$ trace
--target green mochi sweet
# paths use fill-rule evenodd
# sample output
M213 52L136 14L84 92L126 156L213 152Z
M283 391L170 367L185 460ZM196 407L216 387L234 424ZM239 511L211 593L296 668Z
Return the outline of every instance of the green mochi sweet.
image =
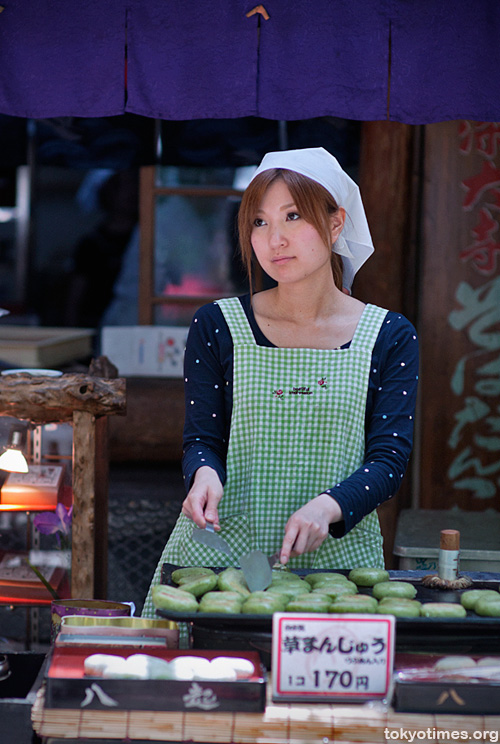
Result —
M156 609L169 610L179 612L188 612L190 613L198 611L198 604L197 600L192 593L186 592L181 589L162 584L158 584L152 587L152 600Z
M377 599L376 599L367 595L356 594L352 595L342 595L331 603L329 611L331 613L376 613L378 605Z
M496 599L500 600L500 595L498 591L490 589L473 589L464 592L461 597L461 603L465 608L467 610L474 610L477 603L480 599L487 598Z
M318 594L309 593L298 596L289 601L285 608L285 612L328 613L331 602L329 598L325 595L322 596Z
M354 582L358 586L371 587L381 582L385 582L389 580L390 576L387 570L371 567L358 567L351 570L348 575L348 579Z
M244 598L239 592L233 591L212 591L203 595L200 600L199 607L199 612L228 614L239 614Z
M182 567L173 571L171 575L171 578L174 583L180 586L184 583L194 580L202 576L215 575L215 573L211 568L199 566L189 566L185 567Z
M234 591L244 596L250 596L250 591L246 582L242 569L230 567L221 572L218 577L217 587L222 591Z
M391 597L387 597L379 601L377 612L380 614L386 614L393 615L396 617L416 617L420 616L421 606L421 602L411 599Z
M475 613L481 616L488 617L500 617L500 594L498 598L484 597L478 600L474 608Z
M333 599L344 594L350 594L350 595L358 593L358 588L354 583L346 580L345 582L322 582L312 589L312 593L320 593L328 595Z
M311 591L311 586L305 581L297 579L296 581L288 581L272 583L267 589L266 591L272 593L280 593L289 595L291 597L297 596L299 594L307 593Z
M402 581L383 581L375 584L372 589L372 593L375 598L380 599L387 597L393 597L413 599L417 595L417 590L415 586L408 582Z
M298 574L294 573L288 568L284 566L279 567L281 568L272 568L272 584L280 581L293 581L301 578Z
M327 572L319 571L315 573L308 574L304 577L307 582L314 588L319 584L326 581L332 581L336 582L343 581L347 583L348 579L346 575L335 572Z
M200 597L210 591L211 591L217 587L218 580L217 576L214 572L213 574L203 575L193 578L189 581L184 581L180 586L181 589L192 594L196 597Z
M433 618L441 618L445 617L450 618L454 617L459 618L466 617L467 611L461 604L444 602L429 602L423 604L420 612L422 617Z
M242 614L272 614L276 612L284 611L288 601L288 596L284 594L274 593L270 593L266 591L257 591L252 593L245 600L241 608Z

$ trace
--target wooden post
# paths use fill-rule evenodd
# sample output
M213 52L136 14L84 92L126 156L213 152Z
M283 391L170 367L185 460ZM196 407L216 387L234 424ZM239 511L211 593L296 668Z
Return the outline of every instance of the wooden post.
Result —
M416 279L414 242L411 234L413 225L410 218L413 195L412 181L413 177L414 141L418 128L403 124L381 121L363 123L362 129L360 171L360 188L375 249L375 253L361 269L354 282L353 294L362 301L376 304L391 310L403 312L414 324L416 319L415 297ZM378 510L384 542L384 554L387 567L394 567L393 549L397 519L400 510L410 505L410 478L407 474L396 498L385 502Z
M408 248L412 245L411 237L412 175L414 140L417 128L394 122L364 122L362 128L360 167L360 189L375 249L375 253L359 271L354 284L354 294L358 298L408 315L411 320L415 321L415 306L407 301L409 288L413 286L416 274L413 263L415 258Z
M108 502L109 480L109 446L108 437L109 421L108 417L100 417L96 421L95 480L94 484L95 498L95 530L94 597L98 599L106 599L107 595L108 563Z
M91 414L83 412L74 412L73 459L73 489L74 503L72 527L72 567L71 590L72 597L105 599L107 591L108 495L107 420L104 416L98 420Z
M95 518L96 423L95 417L91 413L75 411L73 418L73 495L72 546L72 564L71 593L72 597L85 599L94 598L95 583L94 578L96 525Z
M154 294L154 265L155 201L155 166L146 166L141 168L140 179L140 256L139 279L139 296L138 305L139 323L143 325L150 325L154 323L152 298Z

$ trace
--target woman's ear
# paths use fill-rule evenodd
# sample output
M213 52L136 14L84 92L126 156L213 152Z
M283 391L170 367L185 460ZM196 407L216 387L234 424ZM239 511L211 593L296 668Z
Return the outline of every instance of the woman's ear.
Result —
M337 240L343 229L345 221L346 215L345 209L343 207L339 207L336 212L331 215L330 218L332 244Z

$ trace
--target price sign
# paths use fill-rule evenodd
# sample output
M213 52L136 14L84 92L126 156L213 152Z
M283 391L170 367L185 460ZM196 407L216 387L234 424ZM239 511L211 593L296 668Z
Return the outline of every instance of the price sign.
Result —
M272 652L273 656L273 700L304 701L315 700L328 701L339 700L352 702L384 698L388 693L392 676L394 657L395 619L392 615L369 616L365 614L334 615L291 613L274 613L273 618Z

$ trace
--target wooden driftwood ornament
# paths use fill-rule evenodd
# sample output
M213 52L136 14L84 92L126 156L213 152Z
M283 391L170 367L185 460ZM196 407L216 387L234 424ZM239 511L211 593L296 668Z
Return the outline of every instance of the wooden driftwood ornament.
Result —
M125 378L107 379L86 374L68 373L60 377L34 376L27 373L17 373L0 376L0 416L9 416L26 420L38 425L53 422L71 422L75 411L86 412L98 417L106 415L126 415L126 383Z

